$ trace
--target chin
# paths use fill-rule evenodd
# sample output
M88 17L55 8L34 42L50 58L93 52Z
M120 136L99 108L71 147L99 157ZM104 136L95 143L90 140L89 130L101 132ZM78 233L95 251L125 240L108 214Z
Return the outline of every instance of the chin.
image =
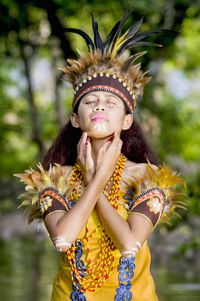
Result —
M91 130L93 131L88 131L87 133L90 138L93 139L101 139L106 138L112 135L113 133L114 132L103 131L99 131Z

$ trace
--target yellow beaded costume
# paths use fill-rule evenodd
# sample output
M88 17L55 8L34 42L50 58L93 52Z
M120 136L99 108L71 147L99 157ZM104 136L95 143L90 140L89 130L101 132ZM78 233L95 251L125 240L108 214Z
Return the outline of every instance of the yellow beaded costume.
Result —
M51 301L131 301L158 301L150 271L151 255L146 241L136 256L122 256L106 232L98 216L95 207L86 224L72 246L63 254L58 274L54 283ZM77 33L85 39L90 53L82 55L78 60L68 60L68 66L62 68L68 81L72 82L75 92L73 103L73 110L76 111L81 100L84 96L93 91L106 91L115 95L124 102L126 112L133 114L138 98L142 93L143 87L150 79L140 70L140 64L135 64L135 60L142 56L144 52L130 55L129 50L136 46L149 45L153 43L141 42L144 38L161 31L155 31L138 33L142 20L133 25L128 31L121 35L122 27L131 13L127 13L113 28L103 43L98 30L98 26L93 17L92 18L94 41L83 31L75 29L66 29L66 31ZM175 197L179 194L176 190L177 184L183 184L183 180L166 166L156 167L147 163L137 164L127 160L125 155L121 154L112 176L102 191L112 206L124 220L127 220L130 214L137 214L142 216L150 222L153 229L159 221L167 221L175 207L182 206L180 202L175 201ZM50 166L49 170L45 170L39 165L39 171L30 170L23 174L16 175L26 184L26 193L21 197L25 200L21 203L29 208L29 222L38 217L45 219L48 215L60 211L67 213L79 200L84 189L80 166L76 163L74 167L69 164L55 164L56 160L49 161L54 164Z
M96 210L93 211L89 219L76 241L68 251L63 256L60 264L59 271L54 283L52 297L51 301L78 300L124 300L119 298L114 299L119 285L118 272L119 262L121 254L115 247L105 231L98 217ZM141 214L153 223L154 219L149 214L152 210L147 211L149 207L146 202L143 211L139 210L134 210L149 190L153 191L155 187L163 191L166 197L166 202L164 210L158 205L159 213L156 224L160 219L165 220L173 211L175 207L182 206L182 203L175 201L174 197L179 194L175 189L176 184L183 184L182 179L165 166L157 168L148 164L135 164L126 160L124 169L121 169L122 176L118 192L117 204L115 201L115 208L120 215L126 220L129 214ZM23 196L24 200L23 205L28 205L30 221L41 216L46 211L45 219L48 214L52 214L58 210L68 211L72 204L74 205L79 200L81 191L81 176L79 184L78 177L80 171L78 167L64 166L56 165L48 171L44 171L41 165L39 165L40 171L30 170L23 174L17 174L26 185L27 192ZM138 301L157 300L154 284L150 272L150 262L151 258L147 242L145 242L140 251L136 254L134 276L130 283L131 283L130 293L131 291L134 299L123 299ZM82 287L76 300L76 294L78 286L72 290L72 287L76 285L72 276L74 272ZM47 195L53 201L45 203L47 208L41 210L41 203L46 199ZM152 199L160 198L159 192L153 195ZM157 214L154 205L153 214ZM148 202L152 198L148 196ZM81 272L85 276L81 278ZM74 298L72 298L72 292L74 292Z

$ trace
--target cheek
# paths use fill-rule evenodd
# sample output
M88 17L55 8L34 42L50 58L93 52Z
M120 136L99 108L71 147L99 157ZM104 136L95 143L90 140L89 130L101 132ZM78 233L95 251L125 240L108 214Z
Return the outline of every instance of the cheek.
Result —
M85 131L88 127L88 125L87 127L88 123L86 119L81 117L79 119L79 125L81 129Z
M86 125L84 124L88 123L89 119L89 116L90 114L86 108L80 106L78 110L78 117L80 126L82 125Z
M124 117L125 117L123 112L118 112L118 114L113 114L113 116L111 118L111 122L113 125L114 126L118 127L118 128L123 126L124 121Z

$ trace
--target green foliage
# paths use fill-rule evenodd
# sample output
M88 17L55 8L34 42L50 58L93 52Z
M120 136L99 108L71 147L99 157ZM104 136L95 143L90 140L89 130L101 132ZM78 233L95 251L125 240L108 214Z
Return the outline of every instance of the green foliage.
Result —
M199 40L200 31L199 6L195 5L190 7L187 11L187 16L184 20L182 25L181 36L177 38L176 43L176 50L175 54L176 62L176 67L184 69L186 71L194 72L194 71L200 64L200 51L199 53L200 45L200 38Z
M69 1L59 0L42 1L0 0L0 24L2 31L0 35L0 127L1 161L0 176L2 180L10 178L11 186L13 181L12 174L31 166L35 167L36 162L40 160L56 135L60 126L66 122L70 115L71 110L72 90L68 85L61 80L61 75L57 68L65 63L67 52L76 53L77 48L83 51L87 50L85 44L78 36L70 34L61 36L65 26L82 28L91 35L91 19L89 14L93 13L100 24L100 31L104 38L116 21L120 19L123 13L132 3L131 1L108 0L105 7L101 1L93 0ZM146 89L141 106L140 118L144 128L163 161L168 161L170 156L178 157L185 164L197 164L197 170L186 176L188 184L188 191L191 198L189 202L189 211L193 214L200 214L199 199L200 195L199 186L200 181L198 169L199 164L200 126L199 115L200 111L199 98L200 94L197 88L200 80L200 42L199 38L200 30L199 8L194 2L187 0L175 0L167 2L162 0L150 1L142 0L134 2L134 22L144 16L143 30L149 30L156 27L172 28L181 34L158 37L165 46L161 49L151 48L143 60L143 67L147 69L147 62L151 61L154 80ZM167 80L176 70L190 86L189 91L180 97L173 91L169 89ZM30 101L29 80L31 84L33 104L38 121L37 128L34 122ZM32 78L27 77L27 64ZM5 196L5 209L10 206ZM36 86L34 76L40 78ZM128 27L132 20L126 23ZM37 72L33 69L37 67Z
M198 173L193 175L191 174L186 177L189 194L188 206L189 212L192 215L200 215L200 201L199 203L200 195L200 184L199 186L200 180L200 172Z
M178 250L177 251L178 256L184 256L189 250L198 251L200 247L200 239L197 237L195 238L194 239L189 241L189 242L182 244Z

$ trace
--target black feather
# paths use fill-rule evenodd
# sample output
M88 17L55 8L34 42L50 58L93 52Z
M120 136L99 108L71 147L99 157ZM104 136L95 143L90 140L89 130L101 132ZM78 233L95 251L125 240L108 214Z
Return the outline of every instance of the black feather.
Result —
M131 42L141 26L143 21L143 18L141 19L132 26L131 27L128 31L125 37L124 36L124 41L117 53L118 55L122 53L122 51L126 50L128 47L125 46L127 45Z
M125 72L129 69L130 65L131 65L140 57L146 54L147 51L142 51L144 52L140 52L130 56L128 60L124 64L122 68L122 71L126 71Z
M103 42L102 41L101 37L98 30L98 24L94 19L93 13L92 15L91 13L92 20L92 24L94 36L94 43L97 49L101 49L102 47Z
M123 66L122 69L122 71L126 72L129 68L130 66L131 64L132 66L134 59L132 55L126 62Z
M118 36L120 35L121 31L122 28L127 19L129 18L132 13L132 10L128 10L130 11L127 11L121 20L117 29L115 32L115 35L114 33L113 38L110 44L111 46L111 51L112 51L115 45L115 43L117 39Z
M137 47L133 45L136 44L137 44L138 47L138 42L148 37L153 35L162 34L170 31L168 30L160 29L162 30L155 30L146 32L139 33L134 36L129 38L128 40L123 43L117 53L119 55L127 49L132 49L130 48ZM150 46L158 46L158 44L154 43L152 43L147 44L145 43L144 45L148 46L152 45ZM141 47L141 44L140 45Z
M129 49L136 47L145 46L153 46L162 47L162 45L160 44L149 42L139 42L135 43L131 46L130 45Z
M102 47L104 52L106 52L109 48L111 44L112 43L113 43L114 38L118 33L119 35L119 31L122 21L118 21L112 29L108 35L105 42L103 43L103 47ZM129 38L129 36L133 36L139 29L143 21L143 18L137 22L132 26L131 27L128 32L126 36L126 38ZM122 27L124 23L131 13L130 11L130 13L127 17L122 25Z
M96 50L95 49L95 46L91 38L83 31L79 29L71 28L64 28L65 33L66 32L70 32L75 33L81 36L85 41L88 47L89 51L93 50L92 51Z
M117 31L120 24L120 21L118 21L112 29L108 35L105 42L104 42L102 46L103 52L109 51L108 50L110 46L114 36L115 36L116 32Z
M137 33L141 26L143 22L143 18L140 19L140 20L131 26L127 33L126 38L125 36L126 40L130 37L132 37Z

